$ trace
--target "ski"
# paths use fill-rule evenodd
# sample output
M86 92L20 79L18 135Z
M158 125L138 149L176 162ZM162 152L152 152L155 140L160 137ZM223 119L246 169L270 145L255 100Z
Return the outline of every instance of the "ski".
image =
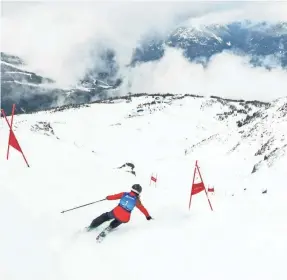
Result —
M84 231L89 232L96 230L98 228L90 228L90 226L88 226L84 228Z
M96 238L97 243L101 243L106 236L107 236L107 234L111 232L112 228L109 226L106 228L101 232L100 233Z

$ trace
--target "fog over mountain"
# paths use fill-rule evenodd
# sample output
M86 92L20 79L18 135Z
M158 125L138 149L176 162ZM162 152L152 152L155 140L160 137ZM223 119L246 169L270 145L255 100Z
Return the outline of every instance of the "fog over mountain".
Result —
M93 2L81 3L58 2L48 3L35 3L5 2L2 6L1 31L2 35L1 58L1 82L2 106L8 110L13 102L25 111L71 104L90 102L112 96L125 95L129 93L161 93L213 95L229 98L269 101L286 95L287 83L287 3L281 2L272 3L264 2L241 3L235 2L195 2L170 3L156 2L129 2L121 3L117 1L106 3Z

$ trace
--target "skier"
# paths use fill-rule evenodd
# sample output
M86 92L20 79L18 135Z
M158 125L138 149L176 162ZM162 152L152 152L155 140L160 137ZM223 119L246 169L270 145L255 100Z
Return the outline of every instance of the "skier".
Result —
M103 223L107 221L112 220L107 230L109 231L117 227L123 223L127 223L130 219L131 213L136 206L145 216L147 220L153 219L143 205L140 200L140 194L142 191L142 187L138 184L134 184L132 187L130 192L123 192L116 194L107 196L106 199L109 200L116 200L120 199L119 204L112 211L104 213L99 216L92 221L90 225L87 229L89 231L99 226Z

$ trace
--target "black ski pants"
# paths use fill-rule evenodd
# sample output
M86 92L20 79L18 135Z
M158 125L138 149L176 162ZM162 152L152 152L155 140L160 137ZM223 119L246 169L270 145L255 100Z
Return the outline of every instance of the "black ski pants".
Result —
M116 219L114 216L112 211L110 211L102 214L96 218L92 221L89 227L92 229L93 228L95 228L99 226L103 223L107 221L112 220L110 224L110 227L113 229L117 227L122 224L122 222Z

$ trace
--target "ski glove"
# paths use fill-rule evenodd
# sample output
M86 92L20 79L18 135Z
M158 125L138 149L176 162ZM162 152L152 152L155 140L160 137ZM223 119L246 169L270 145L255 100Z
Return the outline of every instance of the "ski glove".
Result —
M153 218L151 216L147 216L146 218L147 220L151 220Z

